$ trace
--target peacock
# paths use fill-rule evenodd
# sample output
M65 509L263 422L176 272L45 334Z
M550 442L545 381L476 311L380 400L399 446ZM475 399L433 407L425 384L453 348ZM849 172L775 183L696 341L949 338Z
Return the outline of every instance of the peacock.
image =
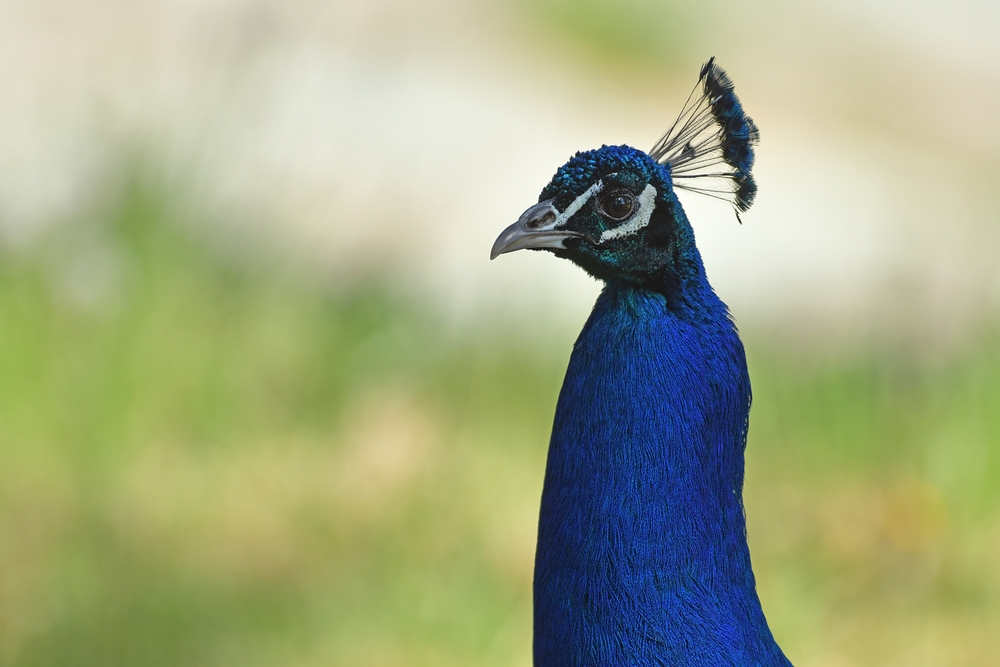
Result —
M748 546L742 493L751 390L744 349L729 309L710 287L692 228L674 191L684 189L727 200L739 215L750 207L758 190L751 172L759 131L738 100L729 76L712 59L703 65L698 82L673 125L648 153L622 144L578 153L558 169L535 203L497 237L490 258L519 249L545 250L575 263L605 284L574 346L556 407L543 484L534 575L534 663L536 667L699 667L791 665L771 634L759 602Z

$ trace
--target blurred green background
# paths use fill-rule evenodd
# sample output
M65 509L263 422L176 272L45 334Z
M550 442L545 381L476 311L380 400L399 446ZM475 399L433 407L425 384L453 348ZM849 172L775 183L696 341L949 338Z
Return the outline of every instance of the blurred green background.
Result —
M726 207L685 198L714 283L742 326L754 385L746 492L750 542L763 605L779 644L799 667L995 665L1000 648L1000 220L993 190L1000 174L1000 132L988 122L1000 109L1000 20L988 3L763 4L754 8L630 0L499 2L65 2L51 0L0 6L1 80L9 92L0 137L0 665L341 665L345 667L531 665L531 559L550 420L569 350L599 287L573 267L533 252L486 261L492 238L527 205L569 153L604 143L651 145L679 108L704 60L716 54L761 128L759 201L738 227Z

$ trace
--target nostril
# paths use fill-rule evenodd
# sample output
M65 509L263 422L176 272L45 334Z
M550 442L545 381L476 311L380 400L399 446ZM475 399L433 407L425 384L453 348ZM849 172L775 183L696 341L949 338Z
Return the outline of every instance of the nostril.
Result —
M527 228L532 229L537 229L549 225L555 221L555 214L551 211L547 211L539 216L529 219L526 223Z

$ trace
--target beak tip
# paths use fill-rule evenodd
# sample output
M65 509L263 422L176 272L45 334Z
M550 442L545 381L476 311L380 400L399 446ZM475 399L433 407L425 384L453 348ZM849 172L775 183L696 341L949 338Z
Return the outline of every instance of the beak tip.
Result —
M496 240L493 245L490 252L490 261L494 260L499 256L514 249L512 246L518 234L517 225L515 224L504 230Z

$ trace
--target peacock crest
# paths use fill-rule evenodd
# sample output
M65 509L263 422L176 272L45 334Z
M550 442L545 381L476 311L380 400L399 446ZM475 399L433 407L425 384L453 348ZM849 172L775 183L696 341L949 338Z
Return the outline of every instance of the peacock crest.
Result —
M757 186L751 172L754 161L754 147L759 141L759 130L753 121L745 112L734 90L734 85L724 69L715 64L714 56L703 65L698 82L686 101L679 116L668 130L649 152L650 157L669 168L675 187L724 200L732 204L738 215L751 207L757 191Z

